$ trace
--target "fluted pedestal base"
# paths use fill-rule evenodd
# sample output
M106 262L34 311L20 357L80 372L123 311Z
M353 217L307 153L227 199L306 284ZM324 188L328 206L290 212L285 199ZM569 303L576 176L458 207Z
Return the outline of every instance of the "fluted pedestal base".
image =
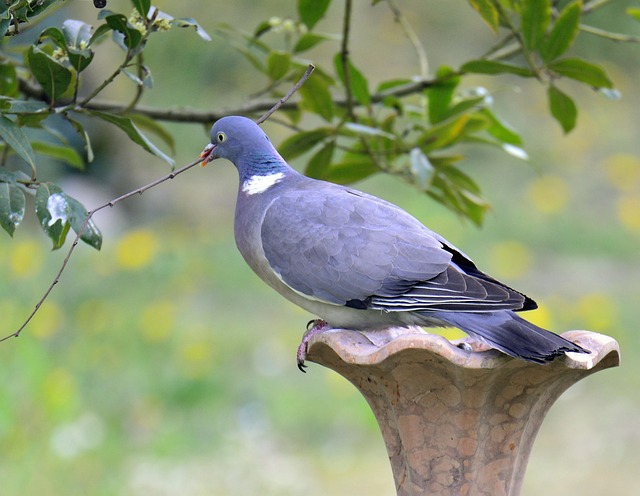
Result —
M619 346L611 337L585 331L571 331L562 335L591 351L590 355L572 353L546 365L539 365L512 358L494 350L479 352L464 351L440 336L425 333L416 329L395 329L387 332L364 335L355 331L333 330L314 336L308 344L308 359L333 369L353 383L364 396L374 412L382 432L392 466L398 495L513 496L519 494L532 445L544 417L555 400L571 385L594 372L619 365Z

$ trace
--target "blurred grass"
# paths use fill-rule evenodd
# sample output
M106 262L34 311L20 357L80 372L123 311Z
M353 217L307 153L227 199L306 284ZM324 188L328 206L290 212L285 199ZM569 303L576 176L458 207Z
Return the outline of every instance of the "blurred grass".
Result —
M236 252L232 237L233 198L237 180L231 165L214 162L97 217L107 236L101 253L80 246L60 284L19 339L0 344L3 379L0 386L0 496L81 494L94 495L315 495L393 495L393 480L374 418L353 387L328 370L312 365L306 375L296 372L294 353L309 315L284 301L254 277ZM567 495L633 494L640 457L639 341L636 306L640 298L640 151L638 143L638 54L606 62L624 96L623 102L610 102L586 93L577 131L564 138L548 115L541 88L523 85L519 94L506 85L491 88L492 79L477 79L500 96L501 113L526 136L531 165L491 152L474 150L466 168L481 183L494 208L482 230L475 229L395 179L376 177L357 186L401 205L472 256L486 271L533 296L542 306L529 317L558 332L581 327L614 336L623 348L623 367L590 377L567 392L549 413L534 449L522 494ZM178 38L171 32L148 57L157 85L148 98L157 106L172 102L215 107L229 97L239 101L256 88L243 76L243 65L219 41L206 46L196 38L184 42L193 58L176 62L182 70L163 69L162 61ZM10 333L19 326L55 274L64 254L49 252L43 235L26 227L0 241L0 312L3 333ZM111 147L95 167L96 183L72 176L78 195L90 207L98 203L95 189L123 192L163 173L164 169L147 165L149 157L124 146ZM424 19L428 46L449 47L450 53L431 50L431 64L464 58L470 42L449 36L454 27L445 2L407 2L408 13ZM193 16L207 29L219 21L245 22L248 29L266 13L233 3L210 11L208 2L172 3L159 4L176 16ZM178 163L191 161L207 141L206 132L196 133L191 126L174 126L179 142ZM372 72L405 74L411 57L388 57L382 51ZM385 50L403 50L397 34L367 28L385 41ZM387 12L362 6L360 14L374 24L389 21ZM370 40L360 27L353 57L365 57ZM465 32L478 40L490 35L475 20ZM88 4L83 11L70 11L94 20L95 14ZM218 65L209 63L210 54L225 52ZM276 142L282 130L269 125ZM191 68L186 87L183 73Z

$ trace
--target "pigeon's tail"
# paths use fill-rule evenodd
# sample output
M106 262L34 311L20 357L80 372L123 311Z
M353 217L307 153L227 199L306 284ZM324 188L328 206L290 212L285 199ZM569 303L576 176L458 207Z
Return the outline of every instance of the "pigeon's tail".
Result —
M538 363L545 363L567 352L589 353L587 350L551 332L537 326L525 320L512 311L499 311L484 313L448 312L438 312L436 317L462 330L470 335L511 356Z

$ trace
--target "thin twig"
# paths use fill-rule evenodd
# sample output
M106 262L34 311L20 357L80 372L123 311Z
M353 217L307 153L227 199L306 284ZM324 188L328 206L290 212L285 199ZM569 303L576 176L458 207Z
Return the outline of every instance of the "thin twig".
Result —
M29 323L38 311L53 289L58 283L74 251L80 240L81 236L95 213L108 207L110 208L122 201L138 194L142 194L149 189L171 179L202 162L203 157L154 181L148 184L112 200L88 212L85 220L78 231L70 248L67 253L57 274L52 282L23 323L15 332L0 339L0 343L14 337L18 337L20 334Z
M82 235L93 216L98 212L107 208L111 208L122 201L137 195L141 195L146 191L167 181L172 179L202 162L204 158L202 157L197 160L186 165L154 181L118 197L88 212L84 221L77 233L63 261L59 270L51 283L33 309L19 328L14 332L0 339L0 343L9 339L18 337L34 317L53 289L59 282L77 245L78 245ZM257 122L259 124L263 122L272 114L282 106L304 83L314 70L314 65L309 65L306 71L300 79L287 94L268 110Z
M340 58L343 69L347 112L351 119L355 121L353 97L351 86L351 79L349 63L349 50L348 46L350 30L350 25L352 10L352 0L346 0L343 21L343 28L340 54Z
M615 33L600 29L590 25L580 24L579 28L581 31L608 39L613 41L620 42L636 43L640 43L640 37L618 33Z
M255 122L258 124L260 124L267 120L274 112L281 108L284 103L291 98L306 81L314 70L315 66L310 63L304 73L298 81L284 97L283 97Z
M418 58L420 69L420 75L424 78L428 75L429 67L426 51L417 34L400 9L396 4L394 0L387 0L387 3L394 16L395 21L399 23L409 41L413 47Z

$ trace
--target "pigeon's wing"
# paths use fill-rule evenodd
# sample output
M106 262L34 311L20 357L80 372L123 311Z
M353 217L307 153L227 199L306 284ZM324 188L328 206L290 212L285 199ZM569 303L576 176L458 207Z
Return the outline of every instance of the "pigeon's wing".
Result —
M262 248L271 268L286 285L305 297L333 304L392 311L454 310L485 311L503 308L522 309L525 297L480 272L470 260L399 207L372 196L326 183L314 182L313 187L284 191L267 207L261 227Z
M396 294L409 288L418 281L431 279L447 269L451 257L417 220L398 208L376 202L345 189L326 186L314 189L298 189L282 193L267 209L261 228L262 247L270 266L283 281L294 290L308 297L331 303L343 305L351 301L363 301L375 294Z

